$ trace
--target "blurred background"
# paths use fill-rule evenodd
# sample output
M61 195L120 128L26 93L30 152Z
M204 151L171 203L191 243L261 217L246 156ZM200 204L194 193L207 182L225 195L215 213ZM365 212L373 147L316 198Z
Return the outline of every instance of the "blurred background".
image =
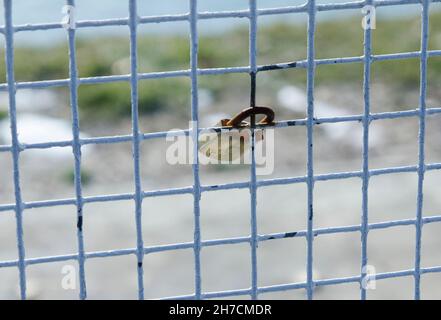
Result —
M17 90L19 142L32 143L72 139L68 88ZM69 147L26 151L20 157L22 197L25 202L75 197L72 151ZM79 86L79 101L82 137L96 137L131 133L130 106L130 86L128 81ZM65 29L15 33L15 77L18 82L69 78L67 39ZM139 87L140 126L143 133L187 128L190 117L190 78L140 80ZM27 258L77 253L76 226L76 209L73 205L25 210L24 215L24 238ZM129 74L129 27L77 28L77 55L79 77ZM134 192L131 142L83 147L82 178L84 196ZM139 73L189 69L189 22L139 25L138 47ZM319 117L363 114L362 63L318 66L316 70L315 115ZM88 252L136 247L134 201L115 202L86 204L84 208L84 227L85 247ZM381 112L417 109L419 93L419 58L373 62L371 86L372 112ZM180 195L145 199L143 203L143 234L145 247L193 240L193 195ZM198 21L200 37L199 68L211 68L248 65L248 19L229 18ZM362 123L348 122L314 126L314 168L316 174L361 170ZM306 59L306 13L258 17L258 65ZM414 165L418 156L418 117L373 121L370 134L370 169ZM257 196L258 234L306 230L306 183L259 188ZM201 201L202 240L250 235L250 208L249 191L244 189L203 193ZM369 186L369 223L414 218L416 210L417 173L399 173L372 177ZM145 296L151 298L189 294L194 290L193 250L180 250L146 255L144 260ZM257 104L274 107L276 120L305 119L306 101L306 69L291 69L259 73L257 83ZM202 248L202 288L204 292L248 288L251 282L250 246L245 244ZM361 224L361 178L316 182L314 228ZM245 74L199 76L200 117L202 126L209 126L242 110L249 102L249 77ZM377 25L372 38L373 55L420 50L420 5L377 7ZM260 242L258 250L258 268L259 286L306 281L306 241L303 237ZM364 53L360 9L317 13L316 58L360 56ZM89 259L86 263L88 297L92 299L137 299L136 258L131 256ZM322 279L358 275L360 271L360 233L316 236L314 243L314 279ZM370 231L368 243L369 262L379 273L414 268L415 227L406 226ZM142 141L141 150L142 187L145 191L193 185L191 165L168 165L165 160L166 139ZM300 126L275 130L275 171L268 178L303 176L306 171L306 127ZM27 266L28 298L33 299L77 299L79 290L65 290L61 288L62 267L67 264L78 267L75 261ZM64 0L13 0L13 24L59 23ZM128 17L128 2L118 0L76 0L76 20L121 18ZM368 299L413 299L413 277L377 281L375 290L368 290ZM201 182L205 185L249 180L249 168L244 166L213 166L201 166ZM422 267L441 266L441 225L433 223L423 227ZM14 211L0 212L0 261L17 259ZM187 13L190 9L186 0L138 1L138 14L144 16ZM440 186L441 172L427 171L425 181L424 216L439 215L441 203ZM435 115L427 118L426 163L441 163L441 118ZM441 107L441 57L429 57L427 107ZM11 153L0 152L0 204L14 203ZM359 284L353 283L319 288L314 291L316 299L359 299ZM19 298L17 268L0 268L0 299ZM441 50L441 3L430 5L429 50ZM248 9L248 0L199 0L199 12ZM422 299L441 299L441 274L424 274L422 278ZM10 144L7 91L0 93L0 145ZM260 295L268 299L305 299L304 289ZM258 0L258 8L299 5L300 0ZM5 83L4 38L0 37L0 82ZM4 10L0 6L0 23L4 24Z

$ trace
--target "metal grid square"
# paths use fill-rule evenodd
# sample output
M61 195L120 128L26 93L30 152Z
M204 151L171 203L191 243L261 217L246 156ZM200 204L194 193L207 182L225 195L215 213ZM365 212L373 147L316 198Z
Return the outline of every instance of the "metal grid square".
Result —
M298 6L258 9L255 0L249 0L249 10L217 12L198 12L196 0L189 0L190 10L188 14L152 16L137 16L137 0L128 0L128 18L118 19L77 21L74 28L67 28L69 51L69 79L23 82L16 82L14 76L14 33L27 31L57 29L63 28L61 23L13 25L12 16L12 0L4 0L5 25L0 27L0 31L5 37L7 76L7 83L0 84L0 90L9 92L9 110L12 144L0 147L0 152L10 152L13 157L15 204L0 205L0 211L15 211L17 231L18 260L0 261L0 268L19 267L21 299L26 299L26 266L30 265L72 260L78 261L80 278L80 300L87 297L85 270L85 263L87 259L126 255L137 255L138 297L144 300L143 267L144 254L184 249L194 249L194 293L186 296L170 297L165 299L201 299L249 295L256 300L260 293L299 289L306 289L308 299L313 299L314 287L348 283L360 283L360 299L366 299L366 290L361 284L367 275L364 268L368 264L367 241L369 230L392 228L399 226L414 225L416 230L415 247L415 264L413 269L376 274L376 280L408 276L414 276L414 298L420 299L420 278L422 274L441 272L441 266L422 268L420 264L422 231L423 224L441 222L441 216L423 217L423 183L426 170L441 170L441 163L426 163L424 155L426 116L441 114L441 108L426 108L427 62L429 57L441 56L441 50L428 50L429 5L441 0L370 0L328 4L318 4L313 0ZM232 73L249 73L252 79L260 72L289 68L305 68L307 72L307 118L281 121L275 124L276 128L291 126L305 126L307 130L307 173L303 176L257 180L254 152L252 152L252 162L249 181L215 185L200 185L198 160L193 166L194 183L190 187L144 191L141 184L140 169L140 141L162 138L171 132L141 133L139 127L138 102L138 82L150 79L177 77L189 77L191 81L191 114L194 126L190 130L174 131L174 135L185 135L193 137L195 155L198 149L198 135L206 129L198 127L198 76ZM314 44L317 12L353 9L360 9L367 5L376 7L405 5L421 4L421 46L420 51L377 55L372 55L371 31L368 27L364 32L364 56L316 59ZM70 101L72 116L72 140L27 144L23 144L18 140L15 91L26 88L46 88L66 85L70 90ZM78 86L83 84L117 82L131 82L132 134L81 139L79 133ZM19 155L29 149L47 149L54 147L71 147L74 154L75 198L24 202L20 188ZM125 75L78 78L75 42L75 28L98 27L103 26L127 26L130 31L130 74ZM84 197L82 193L81 176L81 149L83 145L116 143L131 142L133 151L134 193L129 193ZM77 229L78 253L26 259L23 235L23 211L29 208L75 205L77 209ZM347 63L364 63L364 113L359 115L319 118L314 118L314 80L316 66ZM164 23L171 21L188 21L190 25L190 69L162 72L139 73L137 62L137 28L139 24ZM83 236L83 207L85 203L114 201L127 200L135 202L135 217L137 240L135 247L120 250L85 252ZM144 247L141 226L143 198L177 194L192 194L194 198L194 242ZM375 113L370 113L370 82L371 64L376 61L409 59L420 58L420 92L418 108L406 111ZM203 69L198 68L198 19L217 19L229 17L249 19L249 66ZM257 21L259 16L284 14L289 13L303 13L308 15L307 50L306 60L270 65L257 65L256 56ZM362 170L315 175L313 161L313 134L314 126L321 123L337 123L357 120L363 124ZM305 182L307 186L307 229L294 232L267 234L258 234L256 214L256 190L261 187ZM419 120L419 142L418 165L393 167L369 170L369 124L373 121L417 116ZM250 214L251 220L249 236L201 241L200 212L201 193L221 190L246 188L250 190ZM201 276L200 248L234 243L249 243L251 247L251 287L238 290L211 292L201 292ZM396 220L368 224L368 186L370 177L401 172L416 172L418 176L417 211L414 219ZM353 178L362 178L362 222L358 225L313 229L314 183L320 181ZM258 287L257 248L259 242L288 237L305 237L307 241L307 275L306 282ZM345 232L361 232L361 270L360 275L320 280L314 280L313 269L313 239L317 236ZM75 6L74 0L66 0L66 5ZM254 99L252 95L250 104L254 107Z

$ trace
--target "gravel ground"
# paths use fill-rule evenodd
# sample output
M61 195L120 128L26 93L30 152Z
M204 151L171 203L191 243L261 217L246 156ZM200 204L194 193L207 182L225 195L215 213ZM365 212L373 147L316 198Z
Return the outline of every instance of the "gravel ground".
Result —
M24 211L24 237L27 258L67 254L77 252L75 206L48 207ZM86 251L134 248L136 241L133 200L120 202L87 204L84 208L84 234ZM130 142L111 145L101 145L85 150L82 163L85 174L84 196L134 192ZM145 199L143 203L143 237L146 246L193 241L193 199L190 194ZM75 197L71 180L73 159L48 157L47 150L32 150L23 152L20 163L23 200L32 201ZM250 233L250 204L249 191L244 189L203 193L201 201L202 240L246 236ZM264 187L258 190L258 234L306 230L306 184ZM193 251L187 249L146 255L144 263L145 298L155 298L193 293L194 284ZM371 134L374 142L371 148L370 165L371 169L417 164L418 118L374 121ZM356 170L361 169L361 123L342 129L346 124L317 125L315 132L315 174ZM202 248L202 291L230 290L250 287L251 260L249 244L237 244ZM417 174L412 172L372 177L369 188L369 221L373 223L395 219L406 219L415 217ZM315 183L315 228L321 228L359 224L361 217L361 180L356 178ZM260 242L258 250L258 268L259 286L305 281L306 242L303 237ZM137 289L136 260L134 255L91 259L86 262L88 297L92 299L136 299ZM323 279L358 275L360 267L360 232L317 236L314 241L314 279ZM370 231L368 247L369 262L379 273L414 268L415 228L410 226ZM192 185L191 166L170 166L164 161L165 141L143 141L141 150L142 181L144 190ZM275 169L273 174L259 179L304 175L306 168L306 134L304 126L279 129L275 137ZM27 266L29 299L76 299L79 290L64 290L61 286L63 265L78 265L72 261ZM368 298L389 299L408 299L413 297L413 277L376 281L376 289L368 291ZM424 267L441 265L441 228L438 223L424 225L421 262ZM0 213L0 261L17 259L17 255L14 214L11 210ZM248 168L201 167L202 184L217 184L250 179ZM428 171L425 180L424 216L438 215L441 204L439 184L441 172ZM428 163L441 162L439 136L441 132L441 117L432 116L428 119L426 158ZM316 299L358 299L360 286L354 283L316 288ZM10 155L2 153L0 159L2 170L0 177L0 203L13 203L12 164ZM18 297L18 268L0 268L0 299L14 299ZM341 96L331 95L332 89L318 91L318 98L339 105L352 105L345 112L352 114L361 112L358 94ZM155 131L171 127L185 127L183 120L170 116L158 115L153 118L142 118L143 131ZM130 132L130 120L123 120L116 125L100 124L82 129L90 136ZM441 275L427 274L422 276L422 297L428 299L441 298ZM305 299L305 290L293 290L279 293L262 294L260 298ZM302 118L301 114L279 111L279 119ZM337 130L349 130L342 137L334 138L329 133Z

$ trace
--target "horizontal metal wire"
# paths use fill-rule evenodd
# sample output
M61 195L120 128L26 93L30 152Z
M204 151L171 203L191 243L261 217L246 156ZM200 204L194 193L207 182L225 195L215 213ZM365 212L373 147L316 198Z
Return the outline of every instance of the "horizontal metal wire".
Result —
M117 26L128 26L129 22L129 18L116 18L114 19L90 20L76 21L76 28L91 28ZM250 18L250 10L237 10L235 11L203 12L199 12L197 16L197 20L236 18ZM150 16L140 16L138 19L138 24L152 24L168 22L190 21L190 13L184 13L182 14ZM264 8L255 10L258 16L279 15L297 13L307 13L307 8L306 3L298 6L290 6L274 8ZM350 1L352 2L340 3L317 4L315 9L319 12L342 10L348 10L361 9L366 5L367 1ZM34 31L38 31L56 29L63 29L62 23L57 22L55 23L45 23L31 24L13 25L14 32ZM375 7L386 7L390 6L420 4L420 0L381 0L372 2ZM0 26L0 33L5 33L5 26ZM430 3L439 3L441 0L431 0Z
M308 284L305 282L301 282L297 283L283 284L257 287L258 293L269 293L301 289L306 289ZM251 289L236 289L234 290L229 290L212 292L202 293L202 299L212 299L246 295L251 295ZM362 279L358 274L358 276L335 278L314 280L315 287L353 283L360 283ZM375 275L375 280L381 280L411 276L415 276L415 270L410 269L404 270L389 272L379 273ZM162 300L191 300L195 299L195 295L182 295L180 296L173 296L159 299ZM438 273L441 272L441 266L434 267L420 268L420 274Z
M28 81L16 83L16 89L38 89L54 87L65 87L69 85L70 79L58 79L56 80ZM185 70L167 71L160 72L138 73L138 80L161 79L168 78L191 77L190 69ZM96 84L118 82L130 82L130 75L125 75L115 75L78 78L78 84ZM207 75L219 75L224 74L251 73L250 67L243 66L243 67L207 68L198 68L197 73L202 76ZM297 68L302 69L307 68L307 60L299 60L290 62L257 66L257 72L263 72L272 70ZM413 52L394 53L388 54L372 55L372 61L384 61L408 59L420 57L421 51L411 51ZM344 64L353 63L364 63L364 56L354 56L352 57L317 59L314 60L317 66L324 65ZM437 57L441 56L441 50L427 50L428 57ZM8 90L8 86L5 82L0 85L0 91L4 91Z
M133 139L132 135L120 135L116 136L109 136L85 138L80 139L79 141L81 145L111 144L129 142ZM410 109L411 110L371 113L369 121L382 120L404 118L418 116L419 112L418 109ZM63 141L58 141L35 143L30 144L22 143L20 145L20 151L36 149L47 149L55 147L72 147L72 140L61 140ZM345 116L315 118L313 122L316 125L330 123L353 122L361 122L363 118L363 115L349 115ZM140 139L145 140L156 139L160 138L182 136L189 136L191 130L187 129L188 130L180 130L145 133L141 134ZM291 120L276 121L273 127L276 128L283 128L295 126L306 126L306 119L295 119ZM427 115L437 115L441 114L441 107L427 108ZM221 129L218 127L211 127L207 128L200 128L198 132L203 133L211 132L214 130ZM10 152L12 147L11 145L0 145L0 152ZM225 130L227 129L233 131L237 129L233 128L221 128ZM262 126L256 125L257 129Z
M144 191L142 194L143 198L177 195L188 194L193 194L193 186L186 187L161 189L150 191ZM23 202L23 208L26 209L71 205L75 204L75 198L65 198L67 199L48 200ZM121 194L89 196L82 197L84 204L102 202L130 200L134 199L134 193L121 193ZM263 187L279 185L284 185L300 183L304 183L308 180L306 176L269 179L262 179L257 181L257 187ZM315 181L322 181L337 180L353 178L362 178L363 171L349 171L344 172L321 174L313 176ZM388 174L407 173L417 172L419 166L413 165L407 166L393 167L374 169L369 170L369 176L376 176ZM249 182L236 182L230 183L201 186L201 192L206 192L223 190L242 189L249 188ZM429 171L441 169L441 163L426 164L425 170ZM5 204L0 206L0 212L15 210L15 204Z
M194 249L194 242L183 242L177 243L144 247L144 254L150 254L170 251L190 249ZM78 254L69 254L63 255L33 258L28 258L24 261L26 265L32 265L73 260L78 260ZM222 239L202 240L201 247L208 247L248 243L251 241L251 236L245 236L241 237L227 238ZM135 248L88 252L85 253L85 259L96 258L102 258L135 254L138 250ZM297 231L285 232L258 235L259 242L292 238L305 238L307 234L307 230L301 230ZM314 229L312 234L315 236L345 233L358 232L361 230L361 225L352 225L350 226L343 226ZM402 220L394 220L368 224L368 230L378 230L404 226L415 225L416 219L404 219ZM427 224L441 222L441 215L423 217L422 224ZM18 260L0 261L0 268L16 267L19 263Z

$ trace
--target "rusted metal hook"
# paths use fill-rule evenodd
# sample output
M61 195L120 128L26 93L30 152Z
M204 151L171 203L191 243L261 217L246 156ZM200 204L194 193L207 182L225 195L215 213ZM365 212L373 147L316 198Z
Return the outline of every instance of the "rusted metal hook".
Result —
M232 118L230 119L225 119L221 120L222 126L241 127L249 126L250 125L246 122L244 120L253 115L264 115L266 116L257 123L259 125L272 125L275 117L275 113L271 108L263 106L256 106L254 107L250 107L243 110Z

